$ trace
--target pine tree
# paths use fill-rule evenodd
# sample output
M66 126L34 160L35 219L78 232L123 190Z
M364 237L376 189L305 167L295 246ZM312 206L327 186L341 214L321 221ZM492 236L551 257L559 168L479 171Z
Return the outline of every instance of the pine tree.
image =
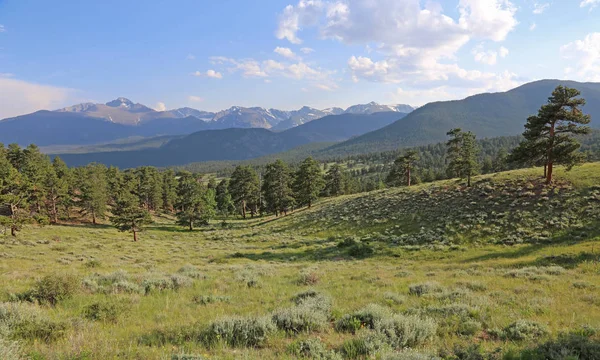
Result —
M554 165L565 165L568 170L584 160L584 155L579 151L581 144L573 136L587 134L591 131L588 126L582 126L590 123L591 117L582 113L581 107L586 104L584 98L578 98L581 94L579 90L560 85L553 91L546 104L539 109L538 114L528 118L523 135L525 139L511 154L511 159L516 162L537 164L543 163L545 167L546 184L552 183Z
M134 193L138 196L140 202L146 210L159 210L162 206L162 178L156 168L146 166L135 169L134 173L136 177L137 186Z
M22 151L21 164L21 172L28 188L28 202L30 206L30 210L39 217L43 217L43 211L45 208L45 196L47 192L46 184L47 177L51 175L48 173L53 170L48 156L42 154L38 147L34 144L30 145Z
M230 179L229 190L234 201L234 202L238 207L244 219L246 218L247 213L247 209L250 209L252 217L256 214L260 199L260 190L259 179L256 171L249 166L237 166Z
M329 196L338 196L344 194L345 186L345 176L341 166L338 163L331 165L325 176L325 182L326 184L325 189L325 193Z
M276 160L275 162L267 165L262 186L262 190L266 206L266 210L273 213L277 216L281 213L287 214L294 201L292 188L291 187L291 173L287 165L281 160Z
M60 206L70 200L69 193L69 170L65 163L58 157L55 157L52 162L52 166L47 173L44 182L44 186L46 190L46 205L49 216L50 214L51 223L55 224L58 222L59 208Z
M415 164L419 159L418 153L414 150L409 150L407 153L397 158L394 163L386 180L387 184L390 186L398 186L402 185L411 186L411 180L412 174L411 174Z
M311 157L307 157L301 164L296 174L293 188L294 188L296 200L299 205L311 207L313 202L317 200L320 193L323 189L325 185L323 175L318 162Z
M186 226L192 231L196 223L207 224L210 219L214 217L216 204L214 190L205 188L200 182L200 180L196 178L190 173L181 173L177 190L178 200L176 206L178 210L177 216L179 225Z
M175 202L177 201L177 180L175 174L173 170L169 169L162 173L162 202L163 210L170 213L174 211Z
M106 173L106 168L104 165L96 164L90 164L84 168L80 169L78 183L79 195L79 199L77 203L80 209L82 214L91 216L93 225L97 225L97 218L103 218L106 211L108 199L108 187Z
M119 190L116 196L116 200L115 205L112 210L113 215L110 219L112 224L120 231L133 233L133 242L138 242L138 233L143 231L145 225L151 224L153 221L150 212L140 206L138 197L132 193L132 190L134 183L131 181L125 183Z
M475 135L470 132L462 132L462 130L457 128L452 130L446 134L452 138L447 143L448 168L448 172L456 175L462 179L467 178L467 186L471 187L471 177L477 174L479 169L479 165L477 159L478 150Z
M229 192L229 182L227 179L223 179L217 186L216 191L216 197L217 209L220 214L227 217L235 211L235 205L231 195Z
M26 210L28 195L28 186L22 175L12 164L4 152L0 153L0 207L5 208L0 216L0 225L9 228L12 236L16 236L18 231L20 231L23 225L31 220L30 212Z

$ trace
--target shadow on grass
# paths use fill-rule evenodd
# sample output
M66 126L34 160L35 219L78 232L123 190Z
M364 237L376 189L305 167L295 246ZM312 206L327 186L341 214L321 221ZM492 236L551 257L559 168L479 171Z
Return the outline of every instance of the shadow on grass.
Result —
M91 223L61 223L57 226L66 227L78 228L97 229L114 229L113 225L107 224L97 224L95 225Z
M584 229L571 229L561 234L555 236L547 242L520 247L516 249L510 249L506 251L501 251L462 260L464 262L475 262L504 259L516 259L530 255L549 247L558 246L568 246L593 240L600 237L600 227L598 222L594 222ZM567 254L556 256L544 256L532 262L526 263L521 263L521 265L536 265L540 266L551 265L559 265L565 267L569 266L573 268L583 262L593 260L598 260L599 255L590 253L572 254ZM581 236L582 231L586 236Z

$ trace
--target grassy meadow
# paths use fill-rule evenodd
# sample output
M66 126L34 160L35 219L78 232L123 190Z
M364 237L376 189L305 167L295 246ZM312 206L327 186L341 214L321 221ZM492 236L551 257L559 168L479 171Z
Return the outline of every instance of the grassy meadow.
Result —
M157 217L136 243L128 233L120 233L107 223L96 226L85 223L25 228L17 238L0 234L0 358L5 359L363 359L600 359L600 163L580 166L567 173L560 168L553 186L544 186L537 168L477 177L471 189L454 180L321 200L310 209L301 209L287 216L213 222L207 227L191 232L176 226L170 216Z

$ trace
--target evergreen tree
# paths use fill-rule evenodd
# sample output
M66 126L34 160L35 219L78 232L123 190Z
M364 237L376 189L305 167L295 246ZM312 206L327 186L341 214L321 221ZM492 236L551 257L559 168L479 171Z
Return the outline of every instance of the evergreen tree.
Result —
M103 218L106 211L108 199L108 187L106 173L106 168L104 165L96 164L91 164L83 168L79 172L78 184L79 194L79 199L77 203L80 209L82 214L87 215L92 217L92 223L96 226L98 218Z
M205 188L201 183L199 179L195 178L192 174L187 172L181 174L177 190L178 199L177 206L178 211L177 216L179 225L187 226L191 232L196 224L208 224L208 222L215 214L216 203L214 190Z
M217 209L220 214L227 217L235 211L235 204L229 191L229 182L227 179L223 179L217 186L216 191L216 197Z
M132 193L132 189L135 184L131 181L126 181L116 195L115 207L112 210L113 215L110 219L112 224L120 231L133 233L134 242L138 242L138 233L143 231L145 225L151 224L153 221L150 212L140 206L138 197Z
M452 130L446 134L452 138L447 143L449 164L448 162L448 172L456 175L461 178L467 178L467 186L471 186L471 177L477 174L479 167L477 160L478 149L475 135L470 132L462 132L462 130L457 128Z
M163 179L157 169L153 167L144 166L136 169L134 172L136 176L137 186L135 193L138 197L140 202L146 210L159 210L162 206L162 183Z
M9 161L14 168L18 171L22 171L23 165L23 152L19 145L15 143L12 143L8 145L8 150L7 148L6 156Z
M344 182L345 176L341 166L337 163L330 166L325 176L325 182L326 184L325 189L325 193L329 196L338 196L344 194L345 186Z
M50 216L51 222L55 224L58 222L58 218L61 205L65 205L69 200L70 202L69 189L70 173L68 168L64 162L59 157L55 157L53 160L51 169L47 172L44 184L46 191L46 205Z
M301 163L299 168L295 175L294 188L296 200L299 205L311 207L313 202L317 200L320 193L323 189L325 185L325 182L318 162L311 157L309 157Z
M260 190L259 179L256 171L249 166L237 166L231 177L229 185L229 190L234 201L240 210L242 216L245 220L247 213L247 209L250 209L252 217L256 214L260 199Z
M281 213L287 214L288 210L292 205L294 201L292 188L291 187L291 174L287 165L281 160L276 160L275 162L267 165L262 187L262 191L264 195L266 210L273 213L277 216Z
M27 209L28 187L22 176L3 152L0 156L0 225L9 228L12 236L16 236L24 224L30 221L30 213Z
M397 158L394 163L386 180L386 181L389 186L398 186L402 185L411 186L411 173L414 168L414 164L419 160L419 154L414 150L410 150L405 154Z
M109 199L108 202L111 206L115 206L116 202L116 198L118 193L123 185L124 179L123 173L117 168L111 165L106 171L107 178L108 196Z
M39 217L41 217L45 208L45 197L47 192L46 185L47 178L50 176L49 172L53 171L49 158L41 152L37 146L32 144L22 151L21 162L21 169L20 171L28 188L28 202L30 206L30 210Z
M169 169L162 173L162 202L163 210L170 213L174 211L174 207L177 200L177 180L175 174L173 170Z
M554 165L564 165L570 169L584 160L584 155L579 150L582 144L573 136L586 134L590 133L590 128L582 125L590 124L591 116L583 114L581 107L585 104L585 100L579 97L581 93L576 89L565 87L561 85L556 88L548 99L548 102L539 109L538 114L528 118L523 135L525 139L513 152L511 158L522 163L544 163L546 171L546 183L552 183Z

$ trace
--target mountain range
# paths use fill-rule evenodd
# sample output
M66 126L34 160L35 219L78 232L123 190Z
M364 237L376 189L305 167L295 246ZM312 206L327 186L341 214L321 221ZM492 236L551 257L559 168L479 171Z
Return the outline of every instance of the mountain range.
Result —
M24 145L34 143L41 146L60 145L88 145L136 136L149 137L161 135L183 135L202 130L209 130L233 128L261 128L282 131L329 115L354 114L370 114L378 112L396 112L407 113L414 109L408 105L380 105L373 102L368 104L352 106L345 110L338 108L320 110L304 106L300 110L290 111L252 107L248 108L236 106L215 113L188 108L182 108L165 111L157 111L145 105L133 102L126 98L120 97L105 104L83 103L53 111L45 110L0 121L0 142L7 143L15 142Z
M393 112L381 112L372 114L350 114L330 115L284 131L276 132L261 128L235 128L199 131L183 137L173 137L165 142L156 141L157 147L146 146L149 140L143 140L127 144L128 151L105 151L97 147L95 152L82 153L80 148L74 153L57 154L70 166L79 166L94 162L126 168L144 165L162 167L176 165L184 165L192 162L230 160L244 160L285 151L303 145L320 142L333 143L349 139L390 124L405 116L405 113ZM105 145L105 149L114 150L118 145Z

